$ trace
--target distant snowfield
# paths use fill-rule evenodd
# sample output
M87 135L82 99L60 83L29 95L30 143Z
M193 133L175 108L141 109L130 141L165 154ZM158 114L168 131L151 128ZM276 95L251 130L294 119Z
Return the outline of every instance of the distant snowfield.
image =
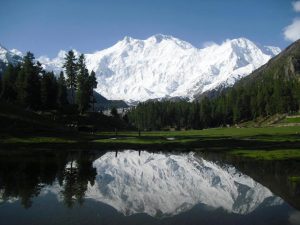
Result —
M212 209L222 208L230 213L243 214L248 214L260 207L268 207L283 204L282 199L273 195L270 190L258 183L248 176L241 173L232 166L227 165L221 166L213 162L198 157L191 153L177 155L150 153L143 150L140 155L137 151L126 150L118 153L117 158L114 152L109 152L94 161L93 166L98 170L94 186L89 183L85 198L101 202L111 206L120 212L127 216L139 213L145 213L151 216L174 216L189 210L198 204L203 204ZM43 190L44 195L49 192L54 193L60 198L61 187L56 186Z
M119 100L124 100L128 102L139 101L144 101L150 99L170 97L186 97L192 99L194 95L221 87L225 87L233 85L237 80L249 74L254 70L266 63L270 59L281 51L279 48L271 46L260 46L245 38L240 38L231 40L227 40L220 45L216 44L211 45L202 49L198 49L189 43L171 36L159 34L150 37L146 40L142 40L126 37L111 47L107 49L89 54L85 54L86 58L87 68L96 72L98 82L97 91L102 95L108 99ZM58 54L58 56L52 59L43 56L38 59L43 65L46 70L53 71L58 74L61 71L66 51L61 50ZM13 50L16 54L21 55L17 50ZM77 57L80 53L75 50Z

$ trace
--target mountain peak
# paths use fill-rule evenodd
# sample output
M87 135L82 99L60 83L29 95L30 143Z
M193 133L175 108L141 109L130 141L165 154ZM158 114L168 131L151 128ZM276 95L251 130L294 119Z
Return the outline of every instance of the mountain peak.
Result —
M20 51L16 49L11 49L10 52L12 52L12 53L21 57L23 57L23 53Z
M97 91L108 99L120 100L124 100L128 102L145 101L149 99L159 99L167 97L182 97L193 99L195 95L221 87L227 87L232 85L238 80L248 75L254 70L266 63L274 56L280 52L280 49L272 46L261 46L244 37L228 40L219 45L218 44L201 49L195 47L189 43L169 35L157 34L143 40L126 36L110 48L90 54L85 54L86 58L87 68L96 72L98 83ZM53 71L57 73L61 72L66 52L62 50L53 60L46 57L37 59L44 65L46 70ZM80 55L75 49L74 51L76 56ZM7 58L6 54L3 55Z
M0 72L2 72L9 63L16 65L17 64L22 60L22 54L21 52L14 49L10 51L6 48L4 47L0 44Z
M246 38L242 37L240 38L233 39L231 40L227 40L227 43L230 43L233 48L242 48L254 51L261 50L264 54L272 56L272 57L280 53L281 51L282 50L278 47L272 46L262 46L253 42Z
M129 43L133 41L135 39L129 36L125 36L121 41L122 42Z
M9 52L5 47L1 45L1 42L0 44L0 54L4 54L8 52Z
M270 52L262 51L263 47L260 47L246 38L239 38L225 41L223 44L201 49L196 48L189 43L169 35L157 34L143 40L126 36L120 41L112 47L92 54L86 54L87 68L96 72L98 83L97 91L108 99L113 99L124 100L128 102L145 101L149 99L160 99L167 96L172 97L186 97L192 99L195 94L214 89L220 86L229 86L233 85L235 81L247 75L268 61L274 54ZM60 63L53 60L52 63L44 62L48 65L50 70L59 71L61 70ZM53 66L58 65L57 70Z
M255 47L256 49L257 45L255 43L248 39L243 37L239 37L241 38L236 38L231 40L227 40L226 43L229 43L231 46L241 48L251 48Z
M147 39L155 39L157 43L158 43L164 40L174 40L175 38L173 36L161 34L156 34L152 36Z
M180 39L174 37L170 35L160 34L156 34L146 39L136 39L129 36L126 36L121 40L117 43L123 44L121 45L126 45L131 44L129 45L139 44L143 46L145 43L158 44L162 43L164 41L170 41L170 43L174 43L182 48L194 48L191 44L187 42Z
M252 41L244 37L238 37L240 38L235 38L231 40L230 41L234 43L234 42L237 43L254 43Z

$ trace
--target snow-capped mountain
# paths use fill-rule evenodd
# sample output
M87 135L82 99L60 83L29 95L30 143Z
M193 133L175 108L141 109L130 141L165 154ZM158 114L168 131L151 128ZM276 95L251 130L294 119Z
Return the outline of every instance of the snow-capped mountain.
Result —
M96 71L98 82L97 91L105 97L109 99L120 99L128 101L144 101L149 99L180 96L192 98L195 94L214 89L220 86L228 86L233 85L236 80L249 74L254 70L264 64L271 58L280 52L280 48L269 46L259 46L247 39L243 38L228 40L220 45L214 44L203 49L199 49L186 42L171 36L161 35L152 36L145 40L134 39L130 37L126 37L110 48L90 54L85 54L88 69ZM65 51L60 51L57 57L53 59L42 57L39 60L44 64L46 69L55 71L57 72L61 70Z
M126 150L128 151L119 152L116 158L115 152L109 152L94 161L93 165L97 171L96 181L94 185L89 184L85 194L85 198L104 203L111 206L125 215L131 215L139 213L145 213L151 216L173 216L185 212L189 210L198 204L205 204L208 208L215 209L222 208L230 213L243 214L249 214L259 207L269 207L282 204L282 199L273 195L270 190L258 183L248 176L241 173L232 166L228 165L223 166L196 156L193 153L176 155L151 153L144 151L140 154L136 151ZM61 195L62 187L57 184L55 185L46 187L42 192L43 194L52 193L56 194L59 200L61 200Z
M152 36L145 40L134 39L130 37L126 37L108 49L85 54L86 58L87 68L96 72L98 83L97 91L107 99L124 100L128 102L169 97L186 97L192 99L194 95L220 87L224 87L234 85L235 81L249 74L254 70L266 63L269 59L281 52L279 48L270 46L260 46L245 38L240 38L231 40L227 40L221 44L213 44L202 49L198 49L189 43L174 37L160 34ZM62 69L66 51L61 50L55 58L51 59L47 57L43 56L37 59L41 62L46 70L53 71L58 74ZM19 57L19 53L14 50L9 53ZM75 56L80 54L75 50Z
M0 73L3 72L3 71L8 64L10 63L14 65L15 65L20 62L21 62L22 58L22 53L16 49L8 50L4 47L0 45Z

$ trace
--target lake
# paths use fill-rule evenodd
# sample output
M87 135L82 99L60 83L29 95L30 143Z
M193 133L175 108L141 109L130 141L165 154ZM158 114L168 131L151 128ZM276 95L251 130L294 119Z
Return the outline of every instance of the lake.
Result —
M19 224L81 224L196 224L300 224L300 183L288 177L300 175L300 161L263 161L247 160L222 154L210 154L190 152L186 153L171 153L127 150L121 151L64 151L22 151L0 152L0 224L6 225Z

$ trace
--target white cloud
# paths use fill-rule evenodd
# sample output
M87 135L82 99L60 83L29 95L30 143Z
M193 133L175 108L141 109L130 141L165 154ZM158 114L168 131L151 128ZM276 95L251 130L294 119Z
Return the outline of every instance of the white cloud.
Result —
M300 1L296 1L292 3L294 11L299 12L300 12Z
M300 39L300 18L295 18L293 22L293 23L288 26L284 28L284 36L286 40L291 41L295 41L299 39Z

